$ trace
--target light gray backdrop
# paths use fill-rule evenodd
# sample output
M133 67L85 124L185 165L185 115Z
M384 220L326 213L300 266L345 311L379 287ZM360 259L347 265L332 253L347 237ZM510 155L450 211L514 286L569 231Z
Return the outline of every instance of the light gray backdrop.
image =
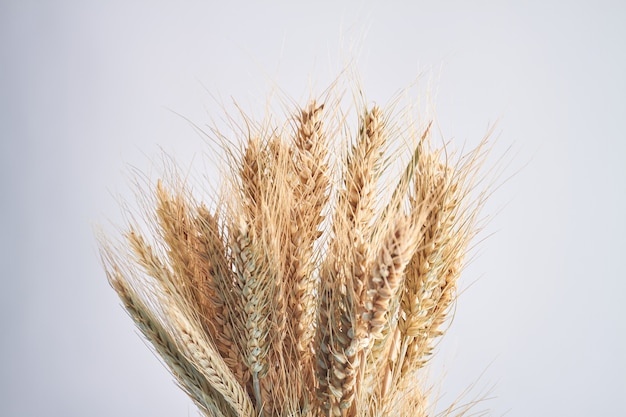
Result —
M354 53L368 99L384 104L422 72L430 73L441 132L456 143L475 144L498 118L496 156L511 144L514 156L509 173L522 169L499 189L485 211L495 216L486 228L476 259L463 278L465 286L452 327L439 347L433 380L446 373L441 385L442 405L478 379L475 393L494 384L493 398L480 407L511 416L626 416L625 257L626 167L626 9L623 2L591 1L474 2L390 2L64 1L5 1L0 2L0 276L0 416L196 416L195 409L137 335L106 280L99 263L92 227L97 223L114 232L108 221L121 221L115 194L133 200L127 181L128 163L154 177L161 148L174 155L183 167L200 160L206 148L201 138L173 110L202 125L222 113L212 96L238 99L247 110L257 108L275 83L302 105L310 92L319 92L334 79L347 56Z

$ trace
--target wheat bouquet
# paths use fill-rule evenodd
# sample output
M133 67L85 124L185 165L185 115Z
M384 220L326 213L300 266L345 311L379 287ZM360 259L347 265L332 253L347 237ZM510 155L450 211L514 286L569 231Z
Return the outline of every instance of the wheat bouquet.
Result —
M100 249L108 278L132 319L203 415L224 417L317 416L429 416L428 391L420 376L454 302L469 243L478 231L477 216L486 194L474 192L478 170L486 155L484 143L472 151L454 156L444 147L431 146L432 123L413 123L399 130L381 107L356 104L353 131L350 120L337 110L338 101L312 102L292 114L280 129L268 123L255 124L246 118L238 138L221 141L229 158L221 192L209 203L196 202L185 185L167 187L159 180L152 195L153 206L144 213L153 233L142 233L132 221L119 243L102 238ZM388 147L401 136L410 147L404 159ZM388 175L397 161L403 161L396 175Z

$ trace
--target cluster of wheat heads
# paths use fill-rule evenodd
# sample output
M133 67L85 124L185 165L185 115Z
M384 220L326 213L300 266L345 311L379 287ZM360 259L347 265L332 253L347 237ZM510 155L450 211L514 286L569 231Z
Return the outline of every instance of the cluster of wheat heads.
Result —
M455 300L457 285L470 240L477 234L477 214L485 195L474 193L478 170L486 154L484 145L453 158L442 144L438 149L431 144L431 123L405 128L413 143L395 179L382 179L398 156L388 151L390 142L397 139L388 116L377 105L357 108L358 128L351 134L343 117L339 128L327 129L328 117L339 114L314 101L287 120L285 129L243 128L240 148L228 150L230 161L223 193L208 205L196 202L184 186L168 188L159 180L153 199L156 206L147 215L153 234L148 236L132 224L117 245L103 239L102 254L107 276L130 316L204 415L225 417L316 416L427 416L427 392L419 377Z

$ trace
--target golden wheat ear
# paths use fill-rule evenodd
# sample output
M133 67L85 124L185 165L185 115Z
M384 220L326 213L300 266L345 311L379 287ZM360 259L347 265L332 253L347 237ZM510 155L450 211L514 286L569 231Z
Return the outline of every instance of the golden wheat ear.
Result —
M475 195L478 171L485 157L484 146L454 159L448 149L432 147L432 124L405 128L414 146L397 178L388 178L394 171L395 155L389 155L390 143L399 139L390 126L390 112L378 106L357 106L354 133L348 128L349 118L339 109L331 108L340 101L312 101L281 126L244 120L236 148L229 146L236 141L222 141L230 162L221 194L208 203L196 201L183 185L169 189L160 180L154 189L153 207L143 214L154 235L144 234L136 224L130 224L120 245L101 240L101 253L107 277L135 324L167 365L177 381L205 416L244 417L302 416L335 417L429 416L428 401L430 395L420 378L456 298L457 286L470 242L478 232L477 217L486 193Z

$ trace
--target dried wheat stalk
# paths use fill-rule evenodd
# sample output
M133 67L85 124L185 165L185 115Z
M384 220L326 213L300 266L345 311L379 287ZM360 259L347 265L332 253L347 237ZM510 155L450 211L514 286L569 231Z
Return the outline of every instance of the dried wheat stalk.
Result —
M377 106L361 109L356 134L351 138L344 119L314 100L282 127L248 125L241 150L227 149L233 159L225 199L213 200L214 211L195 201L182 186L169 191L159 180L156 189L155 212L145 214L157 232L152 247L136 225L130 225L124 248L102 240L102 256L109 281L122 299L124 307L205 416L427 416L430 409L418 372L427 361L456 296L457 283L469 243L477 231L477 215L485 195L471 196L484 155L484 146L453 160L431 145L430 124L412 129L413 151L393 191L386 196L380 180L393 161L385 156L389 142L397 139L387 125L386 113ZM332 148L337 135L346 152ZM340 128L325 130L335 122ZM345 155L333 161L331 155Z

